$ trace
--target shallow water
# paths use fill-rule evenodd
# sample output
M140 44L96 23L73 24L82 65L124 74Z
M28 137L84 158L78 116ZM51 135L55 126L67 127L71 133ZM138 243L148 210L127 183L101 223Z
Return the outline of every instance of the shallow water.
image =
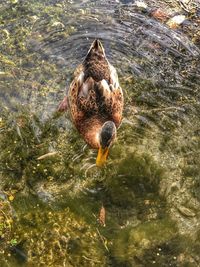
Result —
M144 7L136 1L21 1L14 0L0 2L0 63L0 204L0 266L173 266L200 266L200 227L199 223L200 209L200 137L200 105L199 83L200 71L199 18L200 8L198 1L191 1L183 5L176 1L147 1ZM83 59L95 37L102 40L109 60L117 69L125 97L124 119L118 133L118 139L111 150L107 166L101 169L94 167L96 152L87 147L74 128L67 114L58 117L56 110L70 83L74 69ZM185 14L187 19L173 30L167 25L167 21L161 21L151 14L158 6L172 17L178 14ZM105 211L105 228L98 221L99 212L103 204ZM37 159L48 153L52 153L44 159Z

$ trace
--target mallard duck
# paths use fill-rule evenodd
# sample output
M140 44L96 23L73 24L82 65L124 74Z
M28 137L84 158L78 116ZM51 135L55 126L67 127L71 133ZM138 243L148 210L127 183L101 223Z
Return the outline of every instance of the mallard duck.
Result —
M122 119L123 103L123 93L118 80L118 76L115 68L111 65L106 57L103 45L100 41L96 39L93 42L82 64L78 66L74 73L74 78L70 85L66 96L58 107L59 111L63 111L69 109L73 123L87 144L94 149L98 149L98 153L96 161L96 166L102 166L106 161L109 149L116 137L117 131Z

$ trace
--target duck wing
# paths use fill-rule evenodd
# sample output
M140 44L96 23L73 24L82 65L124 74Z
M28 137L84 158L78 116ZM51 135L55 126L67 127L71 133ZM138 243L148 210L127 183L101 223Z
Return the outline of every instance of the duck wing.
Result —
M118 127L121 122L122 118L123 109L124 105L124 100L123 93L122 89L119 84L117 72L115 68L109 63L110 73L110 82L109 86L110 90L110 94L109 92L104 90L104 95L107 95L107 98L108 100L105 99L105 100L107 107L109 107L109 95L111 99L111 108L110 106L112 113L112 119L115 123L117 127Z
M98 81L94 75L89 75L84 72L84 68L80 67L76 70L76 74L74 79L70 86L69 91L69 100L70 106L72 113L76 113L76 116L88 118L92 116L102 117L106 119L113 120L116 124L117 127L120 124L122 116L123 104L123 93L121 88L119 85L117 72L113 66L109 64L109 75L107 75L100 80L98 78Z

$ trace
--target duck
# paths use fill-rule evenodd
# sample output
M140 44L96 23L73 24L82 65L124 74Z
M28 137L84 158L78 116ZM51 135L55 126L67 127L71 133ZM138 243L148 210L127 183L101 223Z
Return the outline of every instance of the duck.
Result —
M67 91L66 95L58 107L58 111L62 112L68 110L69 110L73 124L87 144L92 148L98 150L96 161L97 166L103 166L108 158L109 150L116 138L118 129L121 123L124 104L124 100L122 88L120 86L116 69L111 65L106 56L104 47L102 43L99 39L95 39L92 43L86 56L82 63L75 69L73 79Z

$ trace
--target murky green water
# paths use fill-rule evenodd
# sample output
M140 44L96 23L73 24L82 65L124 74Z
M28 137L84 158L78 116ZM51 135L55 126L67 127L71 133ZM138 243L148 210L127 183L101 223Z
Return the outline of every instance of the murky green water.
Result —
M199 34L200 8L198 1L183 1L185 5L180 5L180 1L147 1L147 7L142 6L135 1L55 1L36 1L4 0L0 4L0 176L0 266L76 266L110 266L114 267L167 266L200 266L200 227L199 223L200 211L200 92L200 38ZM94 167L96 152L85 146L71 123L67 114L60 116L55 112L70 82L74 68L81 62L94 38L100 38L103 42L109 59L118 71L125 98L124 120L118 132L118 139L112 148L107 166L101 169ZM169 17L179 14L186 15L186 21L175 29L170 29L166 22L152 17L152 11L159 7L169 13ZM106 211L106 227L101 226L98 221L99 213L103 203ZM52 153L48 158L37 159L48 153Z

